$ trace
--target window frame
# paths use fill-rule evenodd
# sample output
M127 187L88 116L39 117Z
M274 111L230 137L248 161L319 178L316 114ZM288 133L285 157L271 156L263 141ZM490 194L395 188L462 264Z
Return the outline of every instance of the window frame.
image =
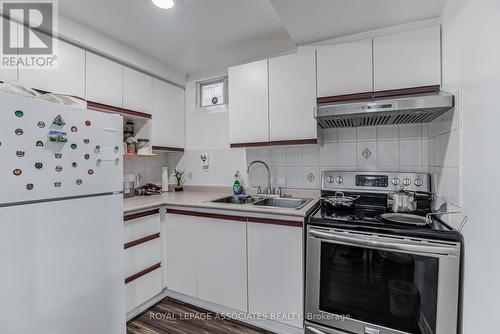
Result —
M205 109L206 108L215 108L225 106L228 104L228 79L227 75L222 77L213 78L206 80L198 81L196 84L196 102L197 108ZM202 87L208 85L222 82L223 86L223 94L224 102L219 104L202 106Z

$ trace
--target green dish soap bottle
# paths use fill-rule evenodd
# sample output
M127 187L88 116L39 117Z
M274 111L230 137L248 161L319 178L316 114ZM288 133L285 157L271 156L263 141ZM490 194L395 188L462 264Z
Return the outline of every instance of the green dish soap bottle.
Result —
M235 180L233 184L233 192L235 196L238 196L242 194L242 189L241 176L239 171L236 171L235 175L234 176Z

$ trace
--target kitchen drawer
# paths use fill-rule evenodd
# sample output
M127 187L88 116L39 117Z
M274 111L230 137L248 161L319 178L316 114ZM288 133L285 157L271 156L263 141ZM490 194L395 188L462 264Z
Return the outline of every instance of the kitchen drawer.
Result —
M161 240L158 236L157 238L153 239L132 247L125 249L124 263L124 267L125 277L128 277L149 267L156 263L161 262Z
M162 282L161 267L158 267L150 272L126 284L125 292L126 306L126 311L129 312L144 303L158 294L162 292Z
M127 243L146 237L160 232L160 218L159 209L155 209L153 210L149 210L129 215L125 215L124 230L124 243ZM141 218L140 215L144 215Z

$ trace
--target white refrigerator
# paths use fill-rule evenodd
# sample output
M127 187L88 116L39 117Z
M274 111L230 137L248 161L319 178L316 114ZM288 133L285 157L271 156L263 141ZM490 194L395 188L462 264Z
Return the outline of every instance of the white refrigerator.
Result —
M36 99L0 93L0 309L0 333L13 334L125 334L125 288L122 268L123 246L122 152L122 116L74 108Z

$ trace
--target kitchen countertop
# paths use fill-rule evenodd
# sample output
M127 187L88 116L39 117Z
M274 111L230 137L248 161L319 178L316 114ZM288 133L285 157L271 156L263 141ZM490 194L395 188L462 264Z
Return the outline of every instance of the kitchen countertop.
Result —
M285 189L285 194L300 198L313 198L307 205L300 209L270 208L272 207L260 207L249 204L239 205L241 204L215 203L209 201L226 196L232 195L232 191L231 187L218 187L186 186L184 192L166 192L159 195L143 196L124 199L124 213L129 213L148 209L165 205L166 206L201 208L244 212L299 217L306 217L316 205L319 199L319 191L313 190L293 190ZM255 189L247 189L247 194L255 194Z

